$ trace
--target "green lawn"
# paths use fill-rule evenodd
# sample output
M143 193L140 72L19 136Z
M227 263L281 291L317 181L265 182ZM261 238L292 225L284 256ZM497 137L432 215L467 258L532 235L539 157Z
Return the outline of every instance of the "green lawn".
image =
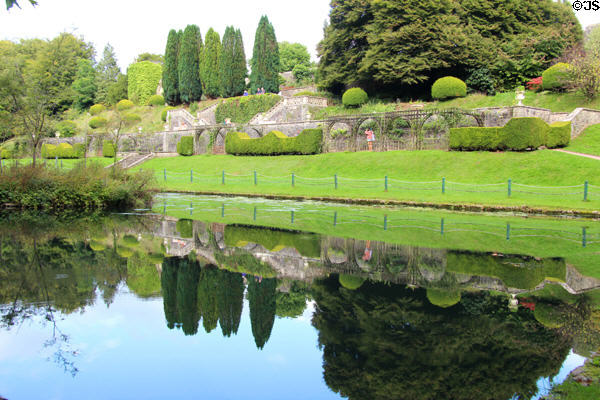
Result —
M206 155L189 157L159 158L148 161L138 168L155 170L158 189L167 190L245 194L268 194L313 197L330 197L360 199L373 199L439 203L496 205L518 207L524 206L557 209L600 210L600 177L597 172L600 165L598 161L552 151L544 151L516 153L422 151L412 152L407 151L374 153L367 152L349 153L333 153L310 156L250 157ZM590 182L588 202L583 202L583 185L586 180ZM508 197L508 179L512 179L512 198ZM388 193L384 191L385 175L389 176ZM442 178L446 178L446 193L442 195ZM334 185L334 174L338 174L338 189ZM253 171L257 171L257 186L254 185ZM291 185L292 172L295 174L295 187ZM194 169L194 183L190 182L190 173ZM226 172L224 185L222 185L222 170ZM556 186L574 186L578 187L554 188Z
M565 149L567 150L587 154L600 156L600 124L587 127L577 138L573 139L570 145Z
M47 166L54 166L56 163L60 169L61 166L69 169L74 167L77 163L83 162L83 159L59 159L57 163L55 160L50 159L46 160L38 158L35 162L43 164L45 161ZM113 158L97 157L88 157L86 161L91 162L99 163L105 166L111 165L114 162ZM15 164L15 161L21 166L31 164L32 160L31 158L24 158L16 160L3 160L2 161L3 166L11 166Z

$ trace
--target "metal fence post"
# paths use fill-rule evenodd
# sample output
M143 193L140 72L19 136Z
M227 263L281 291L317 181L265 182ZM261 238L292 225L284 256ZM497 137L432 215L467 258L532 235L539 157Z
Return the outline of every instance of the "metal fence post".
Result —
M222 174L222 185L226 184L225 183L225 172L223 169Z
M511 197L512 193L512 181L510 178L508 181L508 197Z
M587 247L587 231L585 227L583 228L582 229L582 247Z
M221 212L221 217L224 218L225 214L225 205L226 204L222 203Z
M292 188L293 187L295 186L295 175L296 174L292 173L292 182L291 180L292 184Z
M291 214L291 224L294 224L294 212L292 209Z
M445 194L446 188L446 181L445 177L443 178L442 179L442 194Z
M336 173L334 176L335 189L337 190L338 188L338 178Z
M257 183L257 174L255 170L254 172L254 184L256 187Z
M509 222L508 224L507 222L506 233L506 239L507 241L510 240L511 227Z
M191 169L190 172L190 182L193 183L193 169Z
M441 220L441 226L440 231L441 235L444 235L444 229L445 221L443 217Z
M190 205L190 216L194 215L193 214L193 202L191 202Z
M58 156L55 156L55 168L58 168Z
M584 188L584 201L587 201L588 199L589 184L588 181L585 181Z
M384 228L383 226L384 231L387 231L388 219L387 215L384 215Z
M334 218L333 225L336 226L337 224L337 212L338 211L334 212Z
M386 174L385 179L385 192L388 192L388 177Z
M258 207L254 206L253 219L255 221L256 221L257 215L257 208Z

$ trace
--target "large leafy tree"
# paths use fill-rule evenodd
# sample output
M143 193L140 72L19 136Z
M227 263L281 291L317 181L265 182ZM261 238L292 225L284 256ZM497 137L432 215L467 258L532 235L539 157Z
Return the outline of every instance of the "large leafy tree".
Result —
M263 88L268 92L277 93L279 90L279 74L280 68L279 49L273 25L269 21L267 16L262 16L256 31L253 52L253 57L251 61L251 66L250 83L252 94L258 89Z
M214 98L218 96L220 91L219 70L219 61L221 54L221 42L219 34L210 28L206 34L204 51L204 55L201 64L201 78L203 87L203 91L206 96Z
M358 84L370 91L397 93L398 89L408 89L407 93L415 94L428 89L433 80L443 75L453 75L465 79L470 70L487 66L499 87L511 87L539 74L555 58L561 55L567 47L581 39L581 29L569 5L548 0L499 2L488 0L475 2L471 0L413 1L400 2L391 0L335 0L331 2L330 23L325 29L324 38L318 46L320 61L319 70L320 86L338 93L348 86Z
M202 85L200 77L200 60L203 49L203 45L200 30L197 25L188 25L185 29L182 36L178 61L178 66L179 88L181 101L188 103L200 100L202 95Z
M115 52L113 47L109 44L107 44L104 49L102 58L96 66L96 82L97 86L96 101L100 103L115 104L108 101L108 94L112 86L116 84L121 74L120 68L118 66Z
M81 59L79 62L79 68L77 72L76 78L72 86L75 93L74 107L81 111L85 110L94 104L97 90L95 71L90 60L86 59Z
M179 103L180 100L179 91L178 61L180 46L180 36L174 29L169 32L164 59L165 59L162 79L162 83L164 91L164 97L167 103L171 105L175 105Z
M299 43L290 43L285 41L278 44L280 63L280 72L292 71L296 66L301 65L308 67L310 66L310 55L306 47Z
M226 28L223 38L221 54L219 61L219 70L220 92L221 96L226 97L238 96L242 94L246 86L245 81L247 74L247 69L246 60L241 31L235 29L232 25Z

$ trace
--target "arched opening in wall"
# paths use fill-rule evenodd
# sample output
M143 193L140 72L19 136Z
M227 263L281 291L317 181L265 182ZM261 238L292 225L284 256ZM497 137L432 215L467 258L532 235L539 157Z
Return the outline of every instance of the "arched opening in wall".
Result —
M397 117L388 121L387 125L387 129L384 136L385 142L386 150L404 150L408 148L411 142L411 135L412 131L410 122L406 119L402 117Z
M449 113L440 114L437 113L427 116L420 126L416 126L414 130L415 149L448 149L448 140L449 130L457 121L459 117L459 114Z
M255 127L251 126L247 126L244 130L250 137L254 139L263 137L264 136L262 131L259 129Z
M352 126L348 123L341 121L330 124L326 139L327 148L329 152L354 151L356 144L356 138L353 134Z
M382 144L383 142L383 128L381 120L373 118L366 118L358 122L357 134L358 138L357 145L357 151L379 151L383 150Z
M212 150L213 154L225 154L225 136L226 136L230 129L226 128L220 128L217 133L214 140Z
M195 148L194 153L197 154L204 154L208 152L208 148L210 140L210 135L208 131L209 130L203 129L198 131L197 130L195 137Z
M133 152L138 151L138 144L137 139L133 136L125 136L120 139L119 147L118 151L121 152Z

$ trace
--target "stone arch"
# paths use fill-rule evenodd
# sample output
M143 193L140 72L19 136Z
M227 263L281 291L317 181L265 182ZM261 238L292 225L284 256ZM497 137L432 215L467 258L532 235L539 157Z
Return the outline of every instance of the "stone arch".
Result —
M244 131L252 138L260 138L264 136L264 134L263 130L251 125L249 125L245 127Z
M225 154L225 138L228 132L234 128L230 128L222 127L223 128L219 128L215 136L213 144L213 154Z
M210 142L210 132L206 129L199 129L195 131L194 142L194 154L204 154L208 152L208 146Z
M387 130L385 134L391 140L405 140L410 137L411 133L411 124L409 120L402 116L395 116L386 121Z

